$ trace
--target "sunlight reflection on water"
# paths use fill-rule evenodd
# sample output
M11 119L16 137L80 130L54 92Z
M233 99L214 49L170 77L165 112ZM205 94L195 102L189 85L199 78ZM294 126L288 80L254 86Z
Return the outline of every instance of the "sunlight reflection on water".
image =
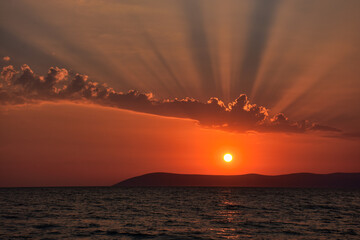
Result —
M307 238L326 239L331 238L346 239L357 238L360 234L360 228L358 222L360 218L360 191L320 189L271 189L249 188L169 188L46 188L0 189L0 218L3 226L0 232L1 239L30 237L56 239L62 238L135 239L149 238L162 239L224 239L265 238L282 239Z

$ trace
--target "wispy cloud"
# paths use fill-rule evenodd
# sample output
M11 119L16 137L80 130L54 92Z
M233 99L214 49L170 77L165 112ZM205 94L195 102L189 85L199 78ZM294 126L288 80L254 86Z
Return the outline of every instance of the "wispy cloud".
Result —
M37 75L29 66L24 64L19 72L11 65L3 67L1 72L0 95L0 102L2 105L27 103L31 102L67 100L74 101L84 100L101 105L164 116L170 116L182 118L190 118L198 121L200 125L230 131L244 132L248 131L271 132L290 132L303 133L315 131L337 133L342 131L338 129L305 120L301 121L293 121L287 118L284 114L280 113L270 116L269 111L266 107L250 103L248 97L244 94L242 94L232 102L226 105L219 99L215 97L210 98L207 102L202 102L196 99L191 98L177 99L165 99L161 100L154 98L153 93L143 93L133 90L126 93L118 92L104 84L88 80L88 76L80 74L70 74L65 68L51 67L45 76Z

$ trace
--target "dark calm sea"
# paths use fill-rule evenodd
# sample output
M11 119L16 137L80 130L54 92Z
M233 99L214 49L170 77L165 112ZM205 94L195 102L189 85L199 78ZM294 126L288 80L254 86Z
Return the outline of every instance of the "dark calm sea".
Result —
M152 188L117 188L95 187L93 188L22 188L0 189L0 239L23 239L27 238L44 239L202 239L245 239L249 238L262 239L360 239L360 190L308 189L228 188L193 188L170 187Z

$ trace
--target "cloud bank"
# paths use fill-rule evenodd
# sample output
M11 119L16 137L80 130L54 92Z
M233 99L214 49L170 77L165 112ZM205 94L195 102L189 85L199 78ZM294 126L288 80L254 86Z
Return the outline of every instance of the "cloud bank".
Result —
M302 133L318 131L323 132L340 132L340 130L332 127L322 125L305 120L301 121L292 121L283 114L281 112L270 117L268 108L251 103L246 95L242 94L232 102L227 105L219 99L215 97L210 98L206 103L192 98L178 99L167 99L161 100L157 99L150 93L141 93L132 89L128 93L118 92L104 84L88 80L88 76L80 74L71 75L65 68L51 67L46 76L37 75L28 65L24 64L18 72L12 65L4 66L1 72L0 91L0 105L8 105L30 103L35 103L41 101L57 101L61 100L80 101L85 101L106 106L130 110L157 115L193 119L203 126L230 131L244 132L248 131L269 132L287 132Z

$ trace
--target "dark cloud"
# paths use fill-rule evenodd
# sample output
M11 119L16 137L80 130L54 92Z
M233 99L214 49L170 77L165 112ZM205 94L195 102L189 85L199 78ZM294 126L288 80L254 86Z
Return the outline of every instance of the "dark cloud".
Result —
M3 67L1 74L1 79L3 80L2 84L5 84L7 86L11 85L12 80L14 76L16 73L16 71L12 65L8 65L10 66Z
M132 90L126 93L118 92L105 84L101 84L88 80L88 76L79 74L71 76L66 69L61 69L57 67L50 68L46 76L40 76L34 73L28 65L23 65L20 72L17 72L12 65L3 67L1 74L0 91L0 103L4 105L7 104L19 104L29 102L35 102L41 100L55 101L60 100L86 100L97 104L158 115L194 119L204 126L226 130L244 132L248 131L271 132L292 132L301 133L318 131L323 132L340 132L340 130L308 121L291 121L284 114L280 113L273 116L269 116L269 111L265 107L251 104L247 96L242 94L232 102L227 105L217 98L213 97L206 102L201 102L193 98L156 100L151 93L146 94Z

